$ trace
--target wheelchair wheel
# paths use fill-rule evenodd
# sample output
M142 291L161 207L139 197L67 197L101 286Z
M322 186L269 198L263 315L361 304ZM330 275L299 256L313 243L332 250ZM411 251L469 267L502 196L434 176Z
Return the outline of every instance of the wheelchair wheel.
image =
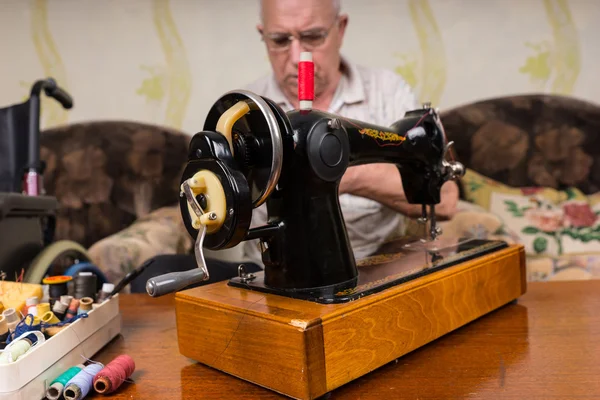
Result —
M90 257L84 247L75 242L67 240L60 240L49 245L44 249L34 258L26 272L23 281L27 283L42 284L42 281L49 269L55 261L61 257L68 256L77 259L81 262L90 261Z

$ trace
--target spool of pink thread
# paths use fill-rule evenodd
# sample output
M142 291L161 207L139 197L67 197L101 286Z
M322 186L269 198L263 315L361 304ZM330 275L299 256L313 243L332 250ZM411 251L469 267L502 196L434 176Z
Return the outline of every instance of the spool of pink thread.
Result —
M101 394L107 394L114 391L126 380L132 375L135 369L135 362L129 355L124 354L117 357L108 364L94 376L93 385L95 391Z

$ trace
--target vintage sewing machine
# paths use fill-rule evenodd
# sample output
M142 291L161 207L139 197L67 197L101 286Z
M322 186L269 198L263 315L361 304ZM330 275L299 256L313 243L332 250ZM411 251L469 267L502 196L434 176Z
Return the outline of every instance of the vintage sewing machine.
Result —
M518 298L526 289L524 248L497 241L440 237L433 208L440 202L440 188L447 180L460 178L465 171L460 163L447 160L448 146L441 121L429 105L410 112L389 128L313 110L298 110L285 113L269 99L244 91L232 91L219 98L208 114L203 131L193 136L181 187L181 212L188 231L196 240L195 251L198 269L149 279L147 286L148 294L156 297L202 281L208 277L202 248L216 250L232 247L246 240L258 240L265 266L264 272L248 273L241 264L238 278L181 291L176 294L177 328L180 352L191 359L294 398L314 399ZM372 257L355 261L338 201L338 185L348 166L380 162L397 164L409 202L422 205L423 237L407 238L386 244ZM268 224L250 229L252 210L266 203Z

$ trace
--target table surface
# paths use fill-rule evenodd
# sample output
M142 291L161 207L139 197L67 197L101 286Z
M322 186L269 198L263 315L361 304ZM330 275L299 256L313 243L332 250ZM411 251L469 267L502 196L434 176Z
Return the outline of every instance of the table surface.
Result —
M549 399L600 398L600 280L593 281L530 283L527 292L519 300L485 316L332 392L329 399L384 399L389 398L416 399ZM136 363L136 370L132 378L108 398L97 394L86 398L135 399L286 399L281 395L195 362L178 353L173 295L155 299L143 294L120 296L123 324L122 333L95 356L94 360L106 363L123 352L131 355Z

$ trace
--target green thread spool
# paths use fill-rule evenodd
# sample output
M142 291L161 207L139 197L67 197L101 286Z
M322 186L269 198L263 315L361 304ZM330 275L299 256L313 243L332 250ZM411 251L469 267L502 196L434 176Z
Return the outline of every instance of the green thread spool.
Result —
M78 374L83 368L83 366L75 366L70 368L64 372L58 377L52 381L49 387L46 392L46 397L50 400L56 400L60 398L63 392L64 388L68 381Z

